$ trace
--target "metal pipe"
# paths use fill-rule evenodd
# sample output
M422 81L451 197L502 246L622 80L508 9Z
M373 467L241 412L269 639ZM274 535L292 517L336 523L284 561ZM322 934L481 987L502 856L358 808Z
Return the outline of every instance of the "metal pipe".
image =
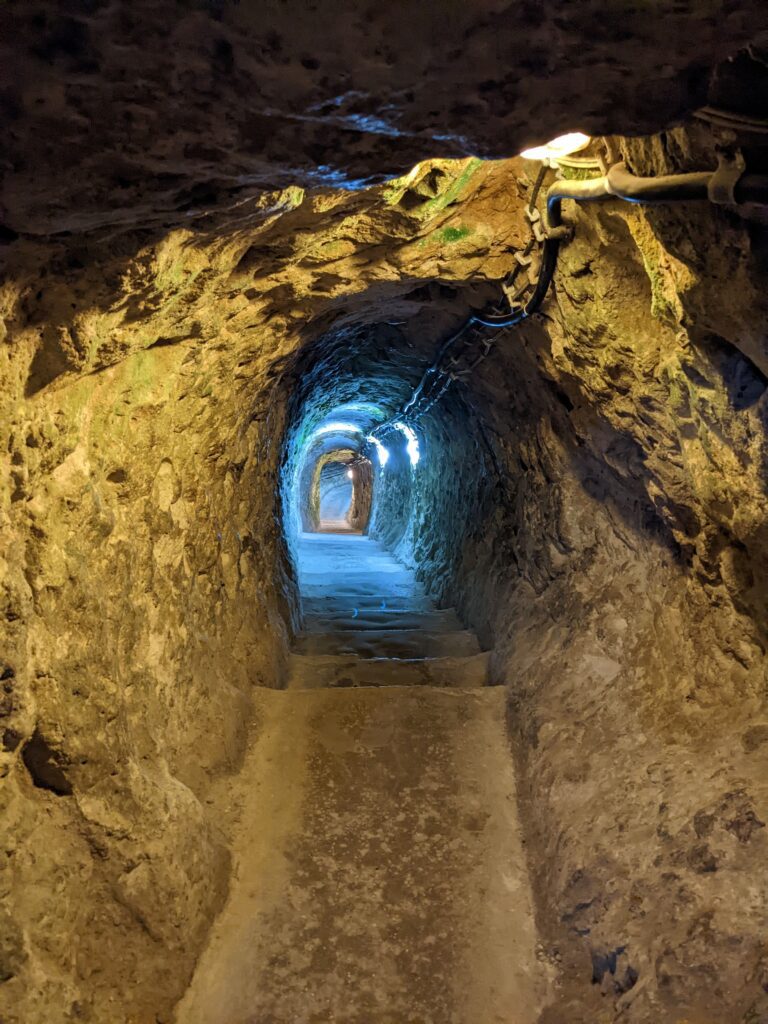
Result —
M561 180L554 183L546 194L546 229L550 231L562 225L562 200L571 199L580 202L616 198L635 203L650 203L674 200L708 199L708 187L714 172L696 172L691 174L669 175L657 177L638 177L628 171L624 163L614 165L603 177L584 180Z
M564 199L583 201L617 198L632 203L649 204L676 201L706 200L712 198L712 185L720 170L648 177L636 176L627 170L626 164L620 163L610 168L604 177L580 181L574 180L563 180L555 182L548 191L546 200L547 220L547 230L562 226L561 204ZM754 174L742 174L733 184L733 198L736 203L758 203L765 204L768 200L768 176Z
M541 268L535 289L525 307L510 314L502 315L485 312L473 315L472 322L487 327L497 328L513 326L528 318L539 309L547 293L555 269L560 242L562 238L562 200L572 199L580 202L616 198L632 203L649 204L676 201L704 200L712 198L711 185L719 171L710 171L648 177L637 176L628 171L625 163L618 163L610 168L604 176L585 180L564 179L554 183L546 194L546 231ZM736 202L768 202L768 178L761 175L743 175L732 185Z

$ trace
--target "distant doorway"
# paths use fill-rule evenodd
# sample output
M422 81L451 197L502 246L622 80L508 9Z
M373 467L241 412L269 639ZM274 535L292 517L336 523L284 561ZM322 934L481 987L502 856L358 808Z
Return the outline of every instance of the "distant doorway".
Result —
M331 461L322 466L319 479L319 530L326 532L347 532L353 529L350 521L354 494L353 471L348 463Z

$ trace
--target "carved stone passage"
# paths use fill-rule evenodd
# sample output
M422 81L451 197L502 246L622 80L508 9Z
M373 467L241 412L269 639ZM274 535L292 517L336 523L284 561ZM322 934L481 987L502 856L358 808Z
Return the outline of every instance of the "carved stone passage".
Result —
M713 169L725 150L760 175L768 168L766 18L754 2L625 4L580 0L369 5L168 0L41 2L0 3L0 105L3 127L0 317L0 1020L5 1024L342 1024L756 1024L768 1019L767 894L768 367L765 206L565 202L570 227L541 316L514 330L473 332L435 405L409 418L403 410L444 344L474 312L494 304L531 235L525 211L541 166L515 153L570 129L611 136L609 155L644 177ZM332 456L357 473L345 534L318 533L321 467ZM599 167L562 168L583 179Z

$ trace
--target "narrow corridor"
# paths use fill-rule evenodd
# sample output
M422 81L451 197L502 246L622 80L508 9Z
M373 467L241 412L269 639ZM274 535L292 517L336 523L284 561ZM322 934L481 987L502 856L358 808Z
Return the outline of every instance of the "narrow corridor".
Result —
M524 1024L538 1020L546 978L535 956L535 924L516 806L515 782L504 722L504 688L484 688L487 656L451 611L437 610L413 576L374 540L355 534L305 534L300 538L299 565L305 629L297 639L288 692L260 692L260 732L242 774L234 850L236 868L228 905L218 920L178 1016L180 1024Z
M768 1024L768 2L724 0L372 3L245 0L6 0L0 3L0 393L0 1024Z
M438 610L412 572L399 563L380 543L367 536L346 533L305 533L300 536L298 554L299 585L304 616L304 631L298 636L292 657L291 687L310 688L321 686L389 685L480 686L486 682L488 654L482 652L474 634L464 629L453 610Z

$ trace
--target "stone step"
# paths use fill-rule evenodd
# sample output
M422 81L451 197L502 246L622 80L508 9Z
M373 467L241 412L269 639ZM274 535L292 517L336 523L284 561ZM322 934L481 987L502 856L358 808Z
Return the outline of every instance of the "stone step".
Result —
M289 690L310 690L323 688L404 686L471 689L486 686L490 654L486 652L469 657L443 657L422 659L362 658L354 656L319 655L307 656L295 653L290 656Z
M383 585L377 588L348 584L336 585L330 593L327 584L301 585L302 600L309 601L343 602L352 603L364 602L370 605L384 600L397 602L403 605L414 604L422 604L429 601L427 595L406 582L402 584Z
M316 633L305 633L297 636L294 647L295 653L302 655L344 655L353 654L363 658L375 658L418 659L448 657L466 657L481 653L479 644L474 633L466 630L446 631L428 631L421 629L377 629L355 628Z
M420 615L443 610L435 608L434 604L427 598L407 598L402 596L370 595L355 597L318 596L306 597L302 596L302 611L306 617L317 615L345 615L355 617L355 611L359 614L384 612L393 613L411 613Z
M335 559L318 557L313 558L311 568L299 567L299 579L309 582L327 581L327 572L333 572L340 579L368 580L375 586L379 576L415 580L414 574L405 567L396 562L385 553L368 555L361 563L347 560L340 567Z
M463 628L453 609L434 610L428 608L424 610L405 609L348 607L327 607L321 611L305 612L302 632L306 634L330 633L341 630L385 630L389 632L403 630L423 630L427 632L458 632Z

